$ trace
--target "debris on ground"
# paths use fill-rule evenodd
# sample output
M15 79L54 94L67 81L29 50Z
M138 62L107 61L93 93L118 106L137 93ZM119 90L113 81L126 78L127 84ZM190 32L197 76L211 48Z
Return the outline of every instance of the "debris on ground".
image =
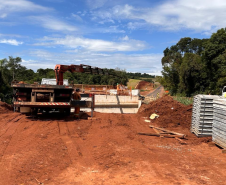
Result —
M170 96L166 95L148 104L142 104L137 114L143 117L147 117L154 113L158 113L159 117L160 118L152 120L152 124L158 127L165 128L169 129L174 131L183 133L188 136L189 142L193 144L199 144L203 142L209 143L212 139L211 137L208 137L196 139L196 136L190 132L191 123L192 111L192 105L185 105L175 100Z
M185 137L185 135L183 134L172 131L157 127L150 125L148 126L153 129L156 133L137 133L140 135L155 136L161 137L172 138L177 138L184 139Z
M163 97L156 100L147 105L143 104L139 110L138 114L142 115L143 116L148 116L154 112L156 112L159 116L159 118L154 120L157 125L158 123L158 126L165 127L175 127L190 128L192 112L192 105L187 106L180 103L176 101L171 97L167 95L163 96ZM173 108L173 109L170 108L174 107Z
M159 115L158 115L154 113L154 114L151 115L150 118L152 120L159 117Z
M150 123L152 121L150 120L143 120L146 122Z

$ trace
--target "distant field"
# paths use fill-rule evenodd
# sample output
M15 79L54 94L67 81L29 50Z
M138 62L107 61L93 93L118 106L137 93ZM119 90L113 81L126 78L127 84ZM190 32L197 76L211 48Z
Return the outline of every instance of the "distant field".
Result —
M132 89L135 89L135 86L142 80L133 79L129 79L129 82L127 84L128 87L132 87Z

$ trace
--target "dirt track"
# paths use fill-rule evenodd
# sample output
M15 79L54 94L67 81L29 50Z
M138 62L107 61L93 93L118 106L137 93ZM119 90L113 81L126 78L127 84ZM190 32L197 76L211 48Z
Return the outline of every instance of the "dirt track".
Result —
M196 138L189 130L189 121L191 117L191 106L184 106L174 101L169 97L164 97L149 105L143 105L138 114L107 114L95 113L96 120L83 120L77 121L70 118L63 118L58 115L40 116L37 118L33 119L20 114L11 112L8 108L0 104L0 163L1 168L0 173L0 184L8 185L35 184L41 183L54 185L65 184L104 185L113 184L157 184L177 184L175 185L209 184L224 185L226 178L226 155L222 154L220 149L216 147L209 147L207 143L211 138ZM187 134L187 145L181 145L178 141L173 138L162 138L137 135L137 132L154 132L147 126L150 124L164 127L174 131ZM150 123L144 122L144 116L148 116L154 112L161 116Z
M153 91L145 96L149 96L156 97L158 96L159 93L159 95L162 94L163 90L164 90L163 86L160 86L158 87Z

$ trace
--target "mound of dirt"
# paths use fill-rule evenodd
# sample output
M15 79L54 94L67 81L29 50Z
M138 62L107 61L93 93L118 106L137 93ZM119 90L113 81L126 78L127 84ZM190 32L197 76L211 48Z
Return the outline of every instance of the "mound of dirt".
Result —
M211 137L198 138L193 134L190 132L192 113L192 105L185 105L175 100L171 97L167 95L164 96L154 101L147 105L143 104L139 110L138 115L149 118L153 113L154 113L160 116L158 117L153 120L152 119L150 124L159 127L166 128L170 130L185 134L188 137L185 137L189 140L188 142L195 145L212 141Z
M158 118L152 121L162 127L177 127L190 128L191 123L192 109L192 105L187 106L182 104L177 101L176 101L171 97L167 95L163 97L155 101L154 101L147 105L143 104L139 110L138 114L142 114L141 115L146 117L150 117L150 115L154 113L160 116Z
M153 88L153 84L149 82L145 81L140 81L136 87L136 89L143 89L152 90Z
M14 108L10 105L4 102L0 101L0 114L2 112L6 112L14 110L12 109Z

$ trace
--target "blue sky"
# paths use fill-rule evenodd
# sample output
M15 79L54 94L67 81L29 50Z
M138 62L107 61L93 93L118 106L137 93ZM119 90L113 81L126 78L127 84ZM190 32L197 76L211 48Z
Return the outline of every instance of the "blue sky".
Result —
M85 64L103 68L119 68L124 69L129 72L139 72L160 75L162 70L161 61L164 49L176 43L183 37L200 38L209 38L217 29L225 27L226 23L226 0L157 0L69 0L0 0L0 59L7 58L8 56L21 57L23 61L22 64L28 68L35 70L39 68L54 68L55 64Z

